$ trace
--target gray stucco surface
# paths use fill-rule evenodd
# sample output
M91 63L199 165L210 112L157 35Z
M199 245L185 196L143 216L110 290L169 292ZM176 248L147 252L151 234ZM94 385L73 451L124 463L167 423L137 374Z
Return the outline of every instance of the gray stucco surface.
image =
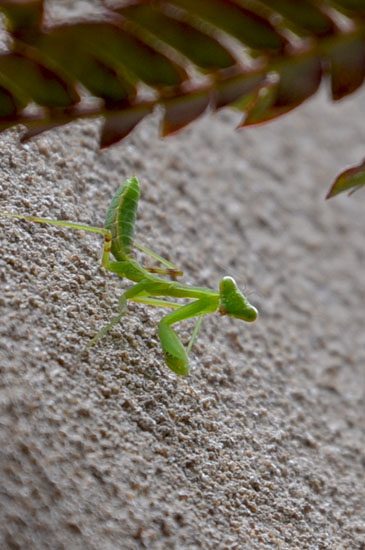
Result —
M91 350L81 351L91 337L117 311L117 300L128 283L100 268L101 238L95 235L0 218L0 288L1 444L0 547L27 549L230 550L247 549L365 549L364 416L364 193L323 201L331 180L339 171L363 158L363 91L334 106L323 92L293 113L269 125L238 133L233 130L240 118L229 110L205 117L175 137L162 141L158 136L158 115L144 121L124 142L105 151L98 150L99 121L81 122L43 135L20 147L17 130L1 134L0 209L101 225L111 197L124 179L135 172L143 185L137 224L137 239L183 268L186 282L216 288L222 275L233 275L260 311L260 319L253 325L217 316L206 318L191 357L191 374L182 381L164 366L156 329L162 310L133 304L121 323ZM188 321L178 332L186 343L193 326Z

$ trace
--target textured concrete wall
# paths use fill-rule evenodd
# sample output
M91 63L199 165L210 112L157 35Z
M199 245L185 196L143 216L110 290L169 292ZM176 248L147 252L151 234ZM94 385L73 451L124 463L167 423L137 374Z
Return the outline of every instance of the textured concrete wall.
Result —
M126 141L101 153L98 148L98 121L78 123L44 135L21 147L15 130L1 135L0 209L101 225L111 197L124 178L136 172L142 183L136 238L184 268L186 282L216 288L222 275L232 274L261 312L255 325L212 315L205 320L191 357L191 374L183 382L164 365L156 329L162 310L133 304L124 320L93 348L82 353L83 345L116 313L118 297L129 284L100 268L101 240L99 236L0 218L0 289L1 443L0 548L41 549L211 550L216 549L359 549L365 547L364 492L364 193L323 201L331 180L341 169L363 157L363 92L337 105L330 104L323 92L293 113L269 125L236 133L237 115L229 111L205 117L174 138L163 141L158 136L158 116L145 120ZM188 322L180 327L181 338L187 342L193 325Z

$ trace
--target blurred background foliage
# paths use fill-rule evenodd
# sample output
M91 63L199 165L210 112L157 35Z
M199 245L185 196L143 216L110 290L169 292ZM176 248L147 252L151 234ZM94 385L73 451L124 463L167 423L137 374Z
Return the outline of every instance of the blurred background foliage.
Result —
M104 2L102 12L97 16L51 24L44 0L0 0L0 11L4 17L0 59L0 131L20 123L26 127L22 140L79 118L102 116L104 120L100 138L100 147L106 147L121 140L146 116L158 106L162 111L161 134L167 136L180 130L208 110L214 111L227 106L243 112L240 128L269 121L294 109L317 91L323 78L329 79L332 100L337 101L357 90L363 84L365 73L365 0L153 0L133 0ZM365 164L361 164L339 174L328 193L327 199L346 190L352 191L365 184Z

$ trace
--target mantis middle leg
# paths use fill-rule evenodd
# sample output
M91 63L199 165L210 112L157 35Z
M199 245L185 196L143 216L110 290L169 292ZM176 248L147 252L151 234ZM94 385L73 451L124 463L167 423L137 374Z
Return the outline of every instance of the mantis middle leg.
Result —
M93 339L88 343L87 348L92 346L109 331L112 327L118 323L127 310L127 300L134 297L144 293L146 284L147 283L143 280L138 283L126 291L119 299L118 304L119 314L111 320L109 324L99 331ZM122 264L125 262L114 262L114 268L118 263L120 266L120 271L115 271L122 275Z

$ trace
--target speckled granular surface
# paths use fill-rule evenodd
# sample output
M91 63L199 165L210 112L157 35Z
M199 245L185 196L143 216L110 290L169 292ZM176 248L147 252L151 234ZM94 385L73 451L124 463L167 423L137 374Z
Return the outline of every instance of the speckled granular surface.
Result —
M163 311L150 307L131 304L128 315L95 347L83 352L82 348L117 310L118 297L129 284L100 268L101 238L95 235L0 218L0 286L1 442L0 547L6 549L236 550L245 549L365 549L364 414L364 193L323 201L331 180L341 170L362 160L364 93L333 106L322 93L295 112L271 124L239 133L233 131L239 119L229 110L202 119L177 136L165 141L158 138L158 116L145 120L125 142L102 152L98 149L99 122L80 122L44 135L21 147L17 130L1 135L0 209L102 225L110 198L124 179L135 172L143 185L137 224L138 239L183 268L186 282L216 288L222 275L232 274L260 311L260 319L253 325L217 316L206 318L191 356L191 374L183 382L164 366L156 328ZM193 326L189 321L178 329L186 343Z

